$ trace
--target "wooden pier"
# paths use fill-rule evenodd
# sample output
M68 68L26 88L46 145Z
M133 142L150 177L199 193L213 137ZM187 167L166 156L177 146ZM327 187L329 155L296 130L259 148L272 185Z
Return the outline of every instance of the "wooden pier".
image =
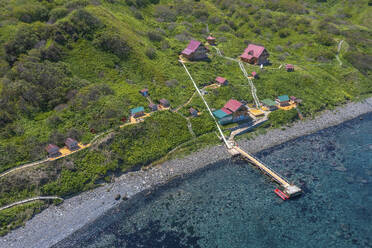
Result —
M288 198L294 197L299 195L303 192L302 191L298 186L291 184L281 176L262 162L249 153L243 150L239 147L233 144L232 148L229 149L229 153L235 156L236 155L240 155L256 166L267 175L273 179L276 182L283 188L283 192L288 196Z

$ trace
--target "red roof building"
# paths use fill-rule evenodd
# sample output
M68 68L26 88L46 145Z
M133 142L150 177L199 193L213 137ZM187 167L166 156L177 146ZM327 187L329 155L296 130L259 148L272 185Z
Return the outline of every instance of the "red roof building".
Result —
M294 71L294 65L290 64L286 64L286 68L285 66L287 72L291 72Z
M258 74L254 71L252 73L252 77L257 78L258 78Z
M207 54L208 50L201 42L193 40L191 40L188 45L187 48L184 49L181 54L188 59L192 61L208 60L208 58Z
M217 84L222 85L227 85L228 83L227 79L226 79L222 77L218 76L215 80Z
M233 113L239 110L243 105L242 103L234 99L232 99L228 101L224 106L224 108L232 112Z
M268 60L269 54L265 48L265 47L253 44L249 44L247 48L245 49L243 53L240 57L242 61L252 64L264 64L268 63Z

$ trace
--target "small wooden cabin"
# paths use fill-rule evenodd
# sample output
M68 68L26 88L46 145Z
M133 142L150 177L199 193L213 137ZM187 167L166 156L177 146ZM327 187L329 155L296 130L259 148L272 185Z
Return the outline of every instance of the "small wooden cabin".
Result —
M226 85L228 84L228 80L222 77L218 76L217 78L216 76L215 82L219 85L221 86Z
M65 142L65 144L70 151L72 151L80 149L80 146L79 146L77 141L76 140L71 138L67 138Z
M131 109L131 116L135 118L136 118L144 116L144 107L140 106L141 107L138 107Z
M193 40L191 40L188 45L187 48L184 49L181 54L186 58L192 61L199 61L208 60L208 57L207 52L209 51L201 42Z
M166 108L170 107L170 105L169 101L163 98L164 99L160 99L159 101L160 105L164 108Z
M61 149L57 146L53 144L47 144L49 145L45 148L48 153L49 157L57 157L62 155L59 150Z
M294 70L294 65L290 64L286 64L286 66L285 67L287 72L293 72Z
M208 44L213 45L215 45L216 41L216 38L210 35L206 38L206 39L208 43Z
M152 112L153 110L153 112L158 110L158 108L157 104L151 103L147 106L149 107Z
M268 60L269 54L265 48L265 47L253 44L249 44L247 48L245 49L243 53L240 57L241 60L248 63L252 64L261 65L267 64L269 62Z

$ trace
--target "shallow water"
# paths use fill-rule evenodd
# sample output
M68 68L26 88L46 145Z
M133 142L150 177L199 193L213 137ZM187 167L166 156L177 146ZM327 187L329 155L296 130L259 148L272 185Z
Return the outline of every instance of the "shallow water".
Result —
M302 187L304 194L299 198L284 202L273 193L276 185L247 163L235 160L222 161L192 175L174 181L157 189L149 195L141 194L113 209L104 216L55 246L56 247L85 247L89 248L108 247L169 247L173 248L184 247L319 247L372 247L372 114L363 115L363 121L358 118L335 127L329 128L312 135L302 137L273 148L261 152L256 155L289 180Z

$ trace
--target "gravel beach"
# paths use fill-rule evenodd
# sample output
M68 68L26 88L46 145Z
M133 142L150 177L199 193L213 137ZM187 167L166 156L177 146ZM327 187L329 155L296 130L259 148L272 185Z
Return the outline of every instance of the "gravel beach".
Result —
M208 165L230 157L223 145L210 147L192 154L184 158L171 160L145 171L138 171L125 174L118 178L114 182L65 200L60 206L52 206L42 212L26 223L26 225L13 231L4 237L0 237L0 247L19 248L46 248L51 246L68 236L121 202L121 200L115 200L117 195L130 197L142 191L167 182L175 177L184 175L195 171ZM315 118L297 122L283 130L279 129L271 130L265 134L256 137L250 140L239 140L238 143L241 147L252 153L260 151L298 137L316 132L327 127L333 126L367 113L372 112L372 97L361 102L355 102L349 103L332 111L324 111Z

